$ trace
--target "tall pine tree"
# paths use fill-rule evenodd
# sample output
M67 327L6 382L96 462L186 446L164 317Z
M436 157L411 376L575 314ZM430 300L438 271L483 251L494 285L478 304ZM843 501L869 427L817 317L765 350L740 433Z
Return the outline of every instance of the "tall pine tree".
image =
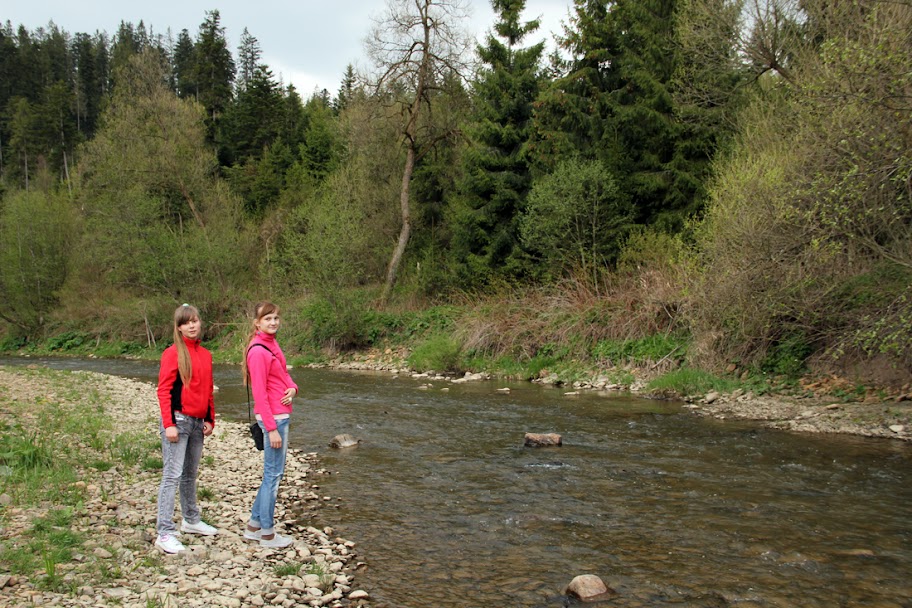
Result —
M218 130L218 123L222 114L232 100L233 86L235 75L235 64L225 37L225 30L220 23L220 15L218 10L206 12L206 18L200 26L197 40L194 47L194 71L193 78L195 82L197 99L205 107L207 118L207 131L210 141L214 141Z
M492 6L500 17L484 46L478 46L478 54L484 64L474 84L475 113L468 131L471 143L464 157L464 175L459 185L460 193L454 225L454 248L464 271L464 282L471 283L495 273L508 277L518 277L526 272L525 256L519 244L519 215L532 182L526 147L530 136L533 105L542 83L540 66L544 45L543 41L526 48L517 48L523 39L540 27L537 20L520 22L526 0L492 0Z
M672 90L673 79L679 62L678 47L675 42L676 0L575 0L575 12L560 44L569 58L560 63L564 76L556 80L537 105L535 154L543 170L550 170L555 159L576 153L586 158L598 159L615 174L623 191L635 205L637 222L676 229L687 214L695 210L705 163L688 146L688 134L677 119Z

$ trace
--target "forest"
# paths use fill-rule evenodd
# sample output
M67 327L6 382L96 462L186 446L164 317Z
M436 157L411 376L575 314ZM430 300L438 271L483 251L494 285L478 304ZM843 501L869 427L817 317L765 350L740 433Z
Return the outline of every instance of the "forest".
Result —
M142 24L122 22L115 33L67 33L52 23L32 31L8 22L0 28L0 350L10 352L38 344L62 351L106 345L119 355L168 345L174 306L190 301L204 313L208 340L237 350L251 303L266 297L282 304L288 351L319 358L399 344L437 349L436 365L464 371L507 359L523 364L528 375L572 360L612 366L647 362L733 374L760 374L793 379L805 374L853 374L860 382L902 386L912 374L912 1L894 0L575 0L552 54L522 0L490 0L496 16L482 44L465 34L466 7L462 0L389 0L364 41L370 67L362 73L349 66L338 91L302 95L272 74L254 34L244 30L239 47L230 50L218 10L205 12L197 32L153 34Z

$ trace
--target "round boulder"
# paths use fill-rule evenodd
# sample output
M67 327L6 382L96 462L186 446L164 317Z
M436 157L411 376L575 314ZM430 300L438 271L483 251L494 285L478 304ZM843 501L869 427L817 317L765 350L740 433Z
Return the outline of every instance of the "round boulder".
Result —
M572 594L584 602L591 602L603 600L610 595L614 595L614 591L606 586L604 582L596 575L581 575L574 578L568 586L566 590L566 594Z

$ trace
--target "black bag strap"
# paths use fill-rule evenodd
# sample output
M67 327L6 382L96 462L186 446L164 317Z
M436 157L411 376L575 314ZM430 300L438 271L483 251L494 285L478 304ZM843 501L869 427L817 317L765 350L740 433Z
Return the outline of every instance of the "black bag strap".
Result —
M246 367L246 384L247 392L248 418L248 423L252 423L252 417L250 401L251 396L250 391L250 380L249 367ZM256 343L248 347L248 348L245 352L245 363L250 350L254 347L259 346L265 349L275 357L275 354L265 345L260 343Z

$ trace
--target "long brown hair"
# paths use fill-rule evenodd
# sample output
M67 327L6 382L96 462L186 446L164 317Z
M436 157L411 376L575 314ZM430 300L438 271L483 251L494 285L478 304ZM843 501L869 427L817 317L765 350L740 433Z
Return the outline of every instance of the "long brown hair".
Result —
M182 335L179 330L179 327L195 319L200 320L200 315L197 308L188 304L183 304L176 309L174 313L174 341L178 356L178 368L182 383L188 387L192 376L192 365L190 355Z
M279 314L279 307L271 302L267 301L258 302L254 307L254 312L251 322L251 329L244 344L244 353L242 357L242 374L244 385L248 384L247 356L247 352L251 342L255 336L257 331L256 323L266 316L274 313Z

